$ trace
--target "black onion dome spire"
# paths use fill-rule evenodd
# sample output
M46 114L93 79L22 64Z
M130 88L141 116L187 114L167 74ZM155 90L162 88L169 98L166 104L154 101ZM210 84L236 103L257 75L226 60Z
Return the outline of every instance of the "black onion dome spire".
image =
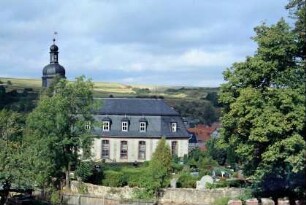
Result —
M43 87L49 87L51 83L51 81L57 76L61 76L59 77L65 78L65 68L58 63L58 53L59 48L58 47L55 43L56 39L54 37L53 42L53 43L50 47L50 64L46 65L43 69L43 78L42 76L43 83Z
M58 47L59 46L55 45L55 37L53 40L53 45L50 46L50 53L53 52L58 52Z

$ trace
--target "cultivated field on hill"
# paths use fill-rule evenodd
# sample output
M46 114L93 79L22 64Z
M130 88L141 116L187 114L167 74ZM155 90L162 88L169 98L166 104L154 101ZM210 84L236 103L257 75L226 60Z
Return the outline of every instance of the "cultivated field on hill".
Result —
M162 97L166 99L171 99L194 100L205 99L207 93L212 92L217 92L218 88L191 87L173 86L165 86L143 85L130 85L118 83L104 82L94 82L94 97L107 97L111 96L116 97ZM31 79L9 78L4 78L0 77L0 80L5 84L10 81L11 85L7 86L7 92L13 90L21 91L25 89L31 89L35 92L39 92L42 84L41 79Z

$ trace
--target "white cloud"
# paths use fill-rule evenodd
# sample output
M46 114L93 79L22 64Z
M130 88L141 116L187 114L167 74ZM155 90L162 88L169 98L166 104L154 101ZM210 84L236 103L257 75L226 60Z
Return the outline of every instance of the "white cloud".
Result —
M230 64L236 60L232 53L226 51L212 52L208 52L201 50L193 49L184 53L181 57L181 62L187 66L200 66L204 67L213 66L222 66L222 67L226 66Z
M254 34L252 28L265 19L269 23L273 23L282 16L286 16L287 12L284 8L288 0L253 0L249 1L239 0L228 1L220 0L215 2L198 0L136 0L97 0L59 1L49 0L42 1L32 0L21 2L17 0L1 0L0 5L0 59L1 63L0 76L7 75L12 77L31 76L36 78L41 76L41 70L49 61L48 51L54 30L59 33L57 42L60 49L60 62L66 69L67 77L72 79L76 76L83 74L97 80L120 81L124 82L153 84L158 83L164 84L205 85L209 84L213 85L222 82L222 71L236 61L241 61L245 56L254 54L254 45L249 38Z

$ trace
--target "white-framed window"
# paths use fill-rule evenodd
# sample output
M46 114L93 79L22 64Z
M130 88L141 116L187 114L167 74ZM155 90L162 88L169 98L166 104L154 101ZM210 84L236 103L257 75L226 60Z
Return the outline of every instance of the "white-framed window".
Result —
M102 124L102 130L105 131L109 131L110 129L110 122L108 121L103 121Z
M122 131L127 132L128 130L128 122L126 121L122 121Z
M146 122L140 122L140 132L146 132Z
M126 141L121 141L120 150L120 158L123 159L127 159L128 157L128 142Z
M109 144L109 140L102 140L102 159L107 159L109 158L110 148Z
M86 121L85 124L85 128L86 130L90 130L91 128L91 122L90 121Z
M146 142L144 141L139 141L138 152L138 159L141 160L145 160L146 158Z
M172 122L171 125L171 132L176 132L177 130L177 123L176 122Z

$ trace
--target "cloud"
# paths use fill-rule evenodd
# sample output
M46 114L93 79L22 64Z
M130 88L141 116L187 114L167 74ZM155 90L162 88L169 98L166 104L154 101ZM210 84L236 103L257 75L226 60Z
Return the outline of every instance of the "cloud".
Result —
M213 1L191 0L86 0L59 1L47 0L42 1L30 0L23 2L16 0L1 0L0 5L0 63L0 76L20 77L25 76L40 78L42 69L49 61L49 48L54 30L59 33L57 43L60 49L60 62L66 69L67 77L71 79L83 74L99 81L126 82L155 84L213 85L223 82L222 71L234 62L243 60L246 55L252 55L255 50L255 44L249 38L254 35L253 27L266 20L268 24L274 23L282 16L288 16L283 6L287 5L287 0L276 1L272 0L234 0L230 1L224 0Z

